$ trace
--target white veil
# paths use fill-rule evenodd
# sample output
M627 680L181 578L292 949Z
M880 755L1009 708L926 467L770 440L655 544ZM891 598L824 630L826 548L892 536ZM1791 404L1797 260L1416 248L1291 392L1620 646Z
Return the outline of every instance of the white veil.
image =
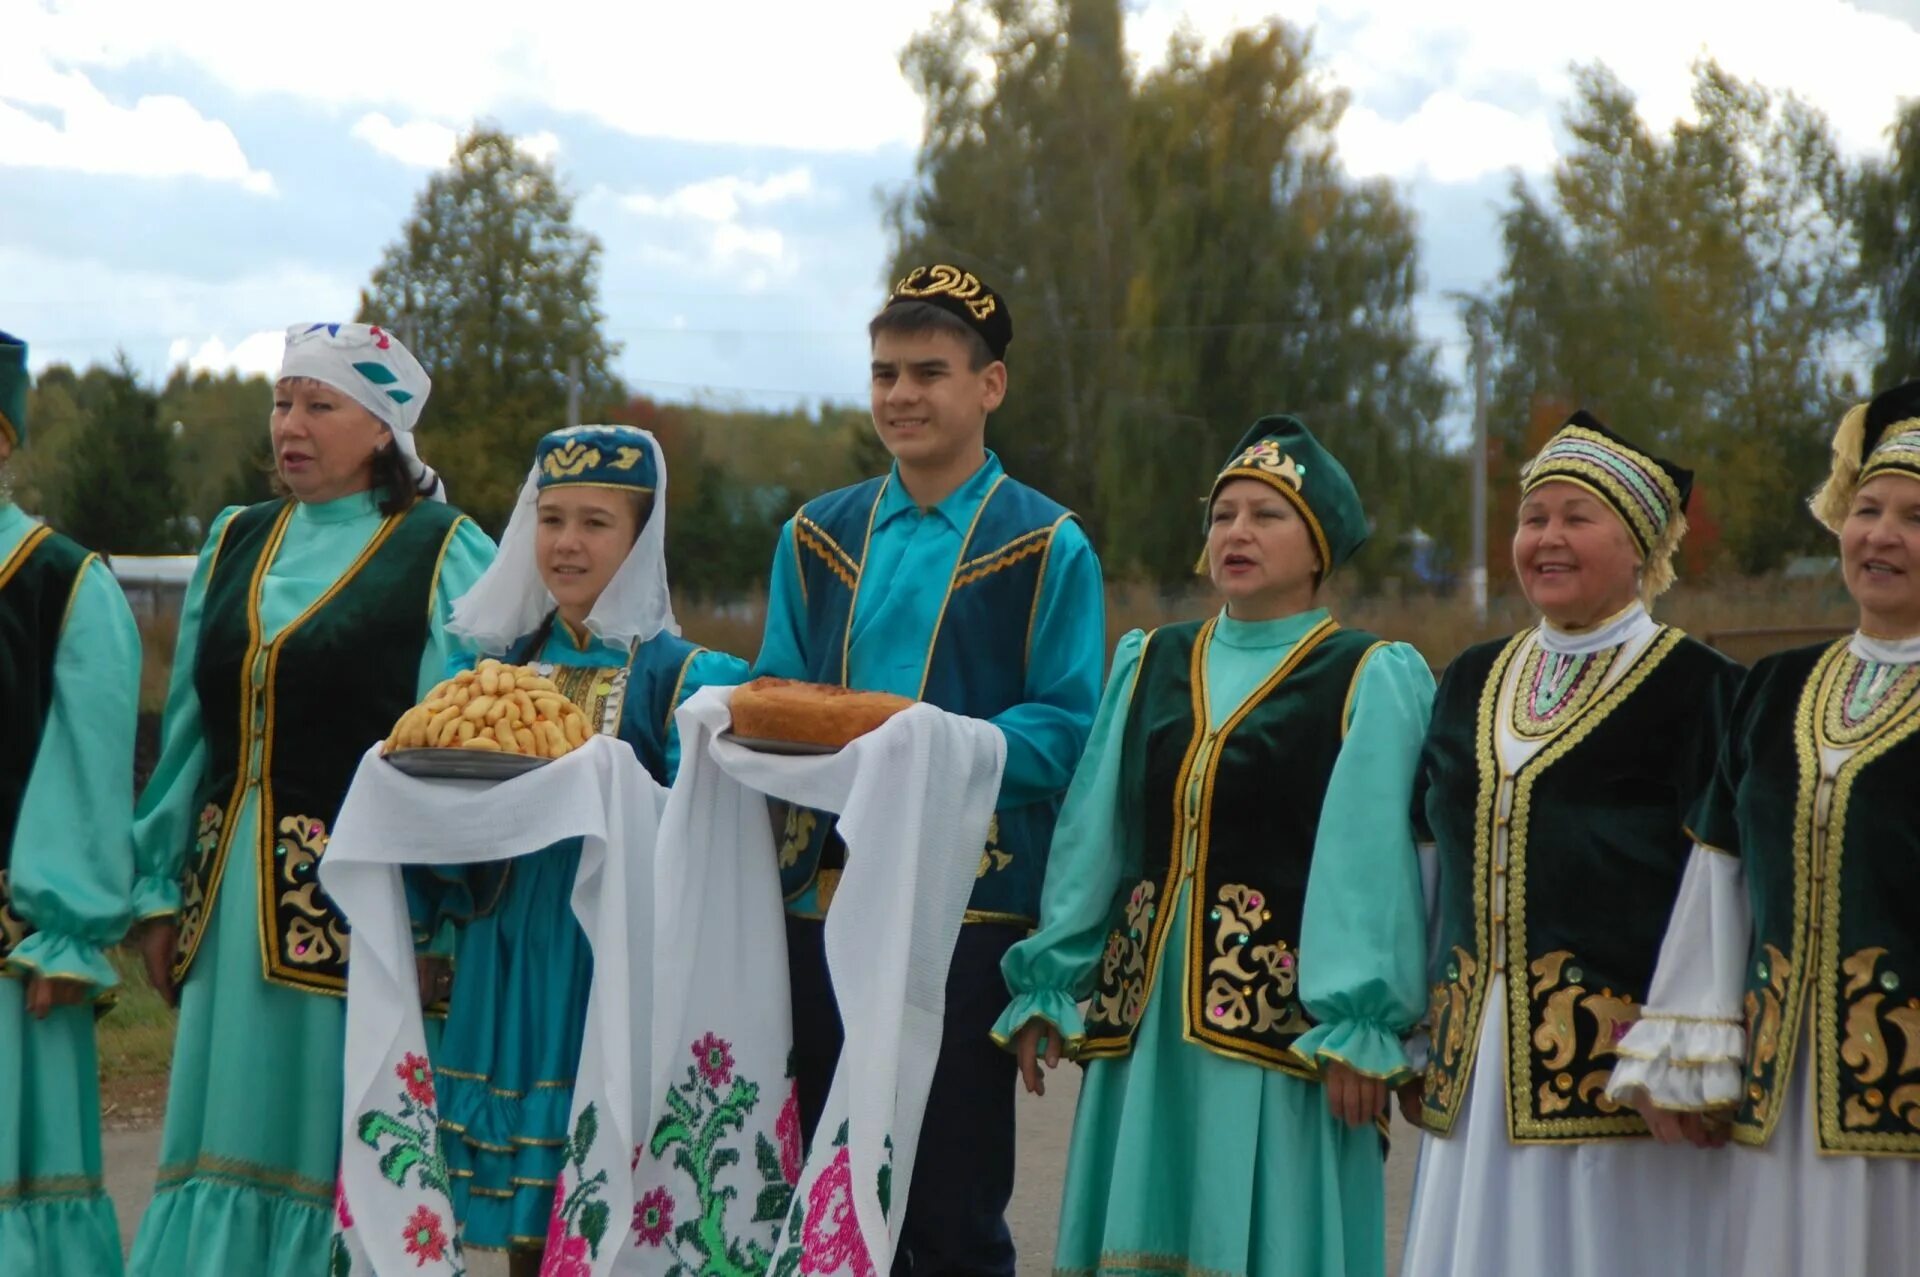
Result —
M482 652L499 653L533 631L556 605L539 572L536 551L538 468L529 471L493 564L457 602L448 628ZM668 478L664 455L652 433L632 427L613 427L641 435L652 453L656 478L651 513L629 553L599 597L587 621L587 629L602 642L627 649L664 631L678 636L680 630L672 611L664 552ZM580 431L610 429L605 426L581 426Z

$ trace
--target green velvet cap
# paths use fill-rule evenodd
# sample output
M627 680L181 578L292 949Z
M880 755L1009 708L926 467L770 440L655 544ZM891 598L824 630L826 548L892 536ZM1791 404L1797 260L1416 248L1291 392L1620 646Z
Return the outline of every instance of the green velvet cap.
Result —
M1365 542L1371 530L1358 491L1344 467L1295 416L1277 415L1263 418L1251 427L1220 471L1209 494L1208 508L1222 485L1236 478L1253 478L1271 485L1294 505L1307 524L1318 553L1323 574L1328 574L1348 560Z
M0 435L17 449L24 442L27 431L27 399L31 381L27 366L28 347L24 341L0 330Z

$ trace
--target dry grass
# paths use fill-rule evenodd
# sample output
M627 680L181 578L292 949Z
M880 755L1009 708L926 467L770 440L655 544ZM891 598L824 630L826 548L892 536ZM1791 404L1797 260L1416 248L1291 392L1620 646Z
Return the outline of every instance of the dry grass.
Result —
M103 1115L110 1125L143 1125L157 1119L163 1106L174 1041L176 1014L164 1005L148 983L140 957L131 950L116 947L109 956L121 980L115 1005L98 1023L97 1036Z

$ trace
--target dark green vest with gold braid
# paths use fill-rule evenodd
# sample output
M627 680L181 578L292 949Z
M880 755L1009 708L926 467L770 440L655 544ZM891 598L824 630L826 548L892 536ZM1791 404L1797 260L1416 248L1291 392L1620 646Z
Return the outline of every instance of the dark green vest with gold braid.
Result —
M1732 1132L1737 1141L1758 1146L1774 1132L1794 1069L1809 1069L1821 1152L1920 1156L1920 853L1920 668L1910 667L1870 714L1855 719L1846 709L1863 667L1843 640L1771 656L1758 663L1743 685L1714 784L1694 814L1693 827L1701 843L1741 857L1754 919L1743 1003L1747 1037L1745 1089ZM1851 750L1826 785L1822 779L1822 747ZM1806 1015L1812 1014L1812 1059L1798 1060Z
M1167 943L1187 945L1187 987L1170 992L1183 1001L1187 1037L1224 1054L1311 1079L1316 1072L1291 1051L1293 1042L1313 1024L1299 1003L1297 955L1309 871L1322 802L1341 748L1355 680L1377 638L1324 621L1299 641L1263 684L1214 733L1205 677L1207 654L1217 619L1155 629L1144 646L1122 740L1123 864L1139 867L1139 878L1126 882L1099 969L1081 1059L1129 1053ZM1192 880L1188 935L1170 935L1178 889L1190 863Z
M1009 478L1001 478L987 494L957 559L943 610L928 651L920 699L953 713L987 720L1024 701L1031 629L1053 536L1072 513L1045 496ZM847 657L854 607L872 522L888 479L874 479L810 501L794 518L794 544L804 596L808 679L848 687ZM1046 857L1059 806L1058 798L996 809L967 916L969 921L1036 922ZM792 902L818 881L823 912L844 864L845 850L830 814L788 806L780 855L783 892Z
M296 505L289 500L251 506L231 518L223 532L206 588L194 678L209 752L198 821L183 886L176 979L184 979L205 934L245 798L258 791L258 845L238 852L257 856L258 913L266 975L273 982L311 991L344 992L348 926L319 886L317 868L340 805L363 753L414 703L438 566L461 513L441 503L422 501L383 522L359 558L314 605L267 642L259 616L260 589Z
M1508 671L1524 656L1532 631L1468 648L1442 677L1416 781L1416 818L1436 844L1439 869L1438 929L1429 1014L1431 1045L1423 1098L1423 1124L1448 1135L1464 1105L1475 1065L1505 1070L1508 1081L1508 1130L1515 1143L1641 1136L1647 1129L1637 1115L1604 1095L1619 1041L1640 1013L1693 842L1685 829L1686 812L1707 783L1740 668L1677 630L1664 626L1619 677L1574 710L1511 776L1501 761L1498 737ZM1505 1014L1512 1059L1475 1061L1485 1014ZM1491 978L1506 975L1507 1006L1487 1007ZM1505 866L1495 862L1495 839L1503 827L1508 837ZM1501 815L1502 795L1511 792L1509 815Z
M30 530L0 567L0 719L7 727L0 735L0 960L4 960L33 930L11 910L10 867L13 838L54 695L54 669L60 637L76 586L92 555L74 542L43 527Z

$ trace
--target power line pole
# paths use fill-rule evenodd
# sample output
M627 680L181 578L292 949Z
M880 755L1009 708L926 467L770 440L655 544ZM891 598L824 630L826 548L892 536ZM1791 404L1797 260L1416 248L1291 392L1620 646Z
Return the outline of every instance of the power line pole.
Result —
M1471 493L1471 545L1469 567L1469 588L1477 622L1484 622L1487 614L1487 549L1486 500L1490 346L1485 311L1476 306L1469 309L1467 319L1471 329L1474 399Z
M570 357L568 365L568 391L566 417L567 427L577 427L580 423L581 367L581 359L577 355Z

